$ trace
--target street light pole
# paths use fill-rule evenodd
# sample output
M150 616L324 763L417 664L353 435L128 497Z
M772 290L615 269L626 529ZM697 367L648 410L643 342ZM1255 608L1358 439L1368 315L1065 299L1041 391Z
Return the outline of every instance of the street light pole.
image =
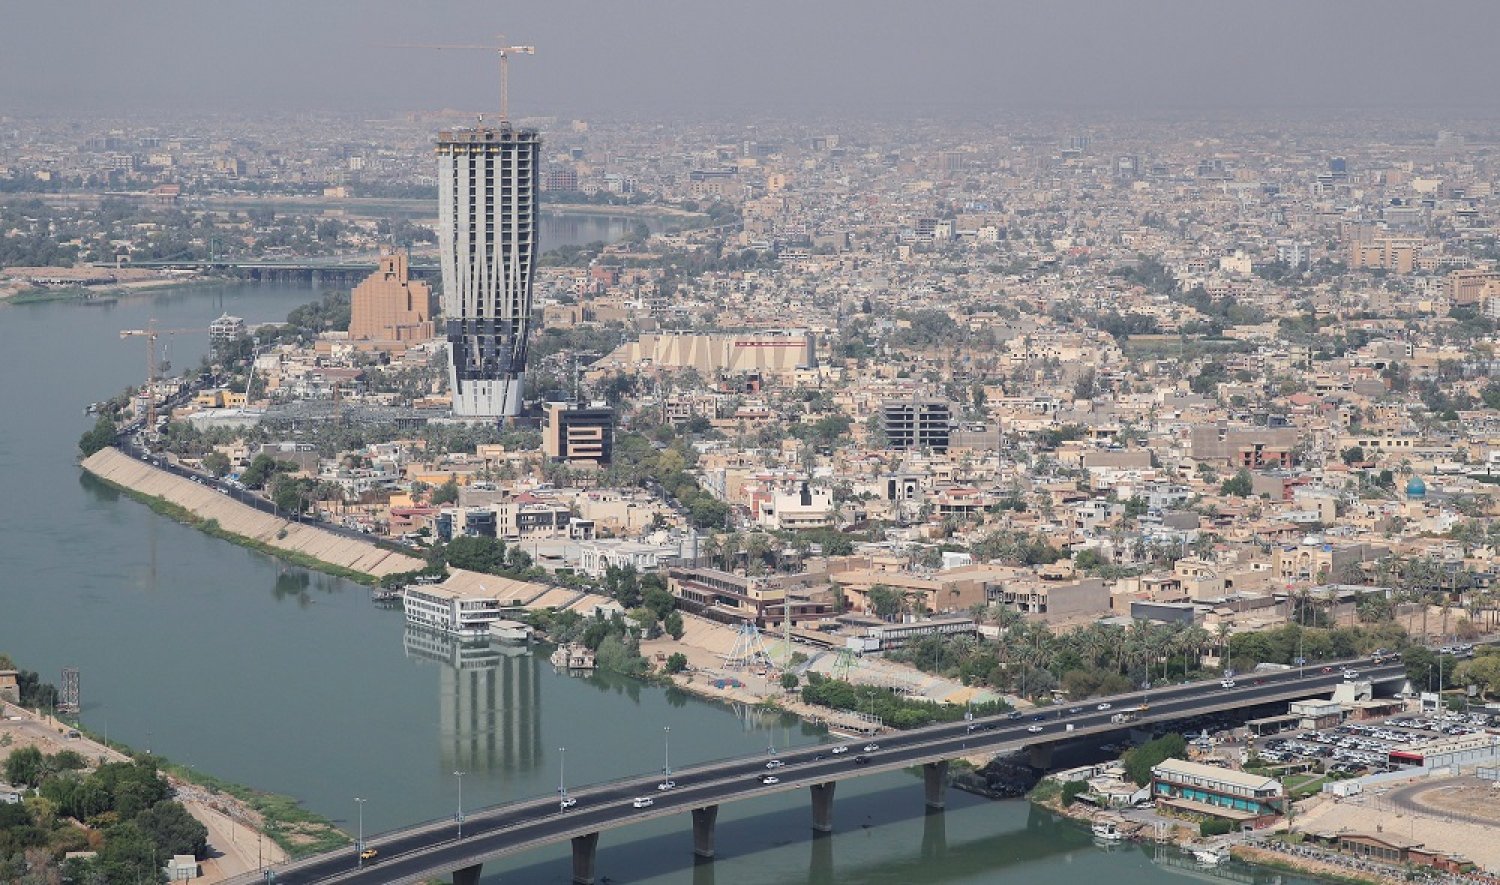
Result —
M565 801L567 797L565 782L565 758L566 747L559 747L560 759L559 788L560 802Z
M463 812L462 793L462 779L464 772L455 769L454 774L457 779L458 789L457 826L457 836L462 839L462 826L464 818Z
M363 841L363 804L367 801L363 798L355 797L354 800L357 804L358 812L358 834L356 846L357 856L357 868L362 868L364 846Z
M670 760L670 726L664 726L664 780L670 780L671 775Z

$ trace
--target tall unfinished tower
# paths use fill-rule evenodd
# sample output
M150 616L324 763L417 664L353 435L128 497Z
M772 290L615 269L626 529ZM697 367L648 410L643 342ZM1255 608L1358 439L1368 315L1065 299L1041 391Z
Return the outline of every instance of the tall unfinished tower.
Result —
M540 140L537 130L517 129L502 121L498 126L440 131L437 144L439 204L438 232L443 288L441 300L450 352L450 385L455 416L498 418L517 415L521 409L537 242L537 204Z

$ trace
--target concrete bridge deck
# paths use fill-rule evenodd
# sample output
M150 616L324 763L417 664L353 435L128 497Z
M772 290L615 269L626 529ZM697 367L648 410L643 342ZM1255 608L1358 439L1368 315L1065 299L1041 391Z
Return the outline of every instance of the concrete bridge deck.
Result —
M872 739L880 748L866 753L857 741L846 754L833 755L828 744L781 754L776 784L763 784L760 777L768 773L765 756L741 757L674 771L675 790L657 792L658 774L570 790L578 805L563 811L553 796L479 809L465 816L461 835L456 821L438 821L366 839L380 853L375 863L359 868L355 850L345 849L282 865L271 871L275 882L415 883L452 873L456 885L477 882L483 861L569 840L573 842L574 882L592 884L594 855L599 832L687 811L694 817L694 853L712 858L715 815L720 803L807 787L812 797L812 827L815 832L831 832L837 781L921 765L924 771L924 803L929 809L943 807L947 760L980 752L1032 751L1034 763L1044 768L1054 744L1156 723L1330 693L1341 683L1344 666L1356 667L1364 678L1384 685L1405 680L1401 662L1379 664L1364 660L1240 677L1237 687L1225 690L1215 681L1168 687L1080 703L1078 714L1059 707L1017 718L997 717L931 726ZM1128 725L1110 721L1114 715L1147 704ZM653 805L635 809L632 799L650 795ZM258 879L248 875L232 881L248 884Z

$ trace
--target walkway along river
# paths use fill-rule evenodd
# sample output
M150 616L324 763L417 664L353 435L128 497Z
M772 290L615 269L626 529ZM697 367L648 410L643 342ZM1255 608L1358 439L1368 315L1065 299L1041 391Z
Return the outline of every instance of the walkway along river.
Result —
M0 401L10 410L0 430L0 563L0 647L55 682L62 666L80 667L84 720L93 730L231 780L300 797L312 809L355 829L356 796L363 798L367 833L455 814L460 770L465 803L485 804L555 791L564 755L569 783L598 781L661 768L665 727L670 725L673 765L820 741L818 731L792 721L768 720L605 674L585 679L557 675L544 659L406 634L400 614L369 605L367 589L225 543L155 514L79 472L74 442L89 423L80 406L112 395L142 373L141 344L118 339L118 329L142 327L152 317L168 328L202 327L224 310L254 320L276 319L316 296L308 290L236 286L160 293L95 307L66 304L0 306ZM938 820L921 814L921 791L906 773L865 778L840 790L836 833L830 841L809 839L805 796L775 796L738 803L720 814L717 863L694 868L687 815L624 830L600 840L599 872L621 882L911 882L990 882L1001 876L1042 883L1108 876L1121 885L1168 880L1146 853L1096 853L1085 831L1031 811L1021 802L994 803L956 792ZM561 848L486 866L487 880L513 882L565 882L568 866ZM174 362L196 361L205 342L177 339L169 344Z

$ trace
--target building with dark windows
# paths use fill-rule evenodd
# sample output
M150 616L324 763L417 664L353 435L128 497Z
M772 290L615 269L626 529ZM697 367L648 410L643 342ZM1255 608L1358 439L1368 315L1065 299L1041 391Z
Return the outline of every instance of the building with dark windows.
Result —
M542 442L543 451L549 458L567 461L588 461L602 465L610 463L612 453L613 409L600 405L588 407L570 403L555 402L546 404L543 417Z
M536 197L538 188L540 138L536 130L516 129L503 122L498 128L459 129L440 132L437 145L439 194L438 236L443 285L441 300L450 352L450 383L454 415L464 417L506 417L520 414L537 243Z
M900 450L927 449L937 452L946 452L949 447L953 424L951 404L947 400L914 398L907 400L888 401L882 404L881 425L891 448Z

